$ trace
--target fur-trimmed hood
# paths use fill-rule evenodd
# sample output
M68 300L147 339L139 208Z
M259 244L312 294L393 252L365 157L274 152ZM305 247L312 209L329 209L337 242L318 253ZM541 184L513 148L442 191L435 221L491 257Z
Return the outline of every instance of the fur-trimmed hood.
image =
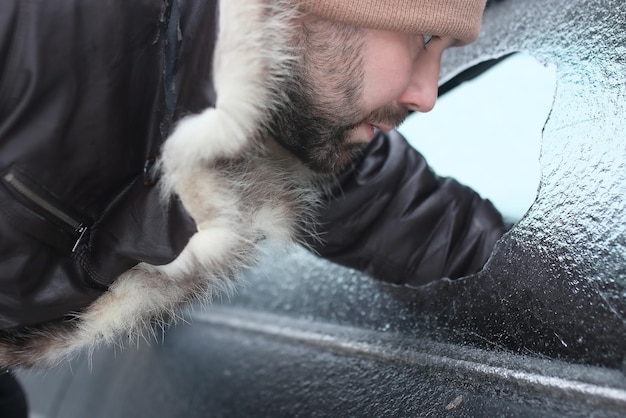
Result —
M271 114L284 99L281 85L290 77L294 56L288 44L298 12L291 0L224 0L220 2L219 35L213 58L213 76L217 102L215 106L181 120L163 147L159 165L163 204L179 199L196 223L197 230L181 254L171 263L159 266L142 263L123 274L94 302L67 320L22 330L4 332L0 345L0 364L4 367L41 365L50 366L84 350L91 350L100 343L117 343L150 331L151 327L175 317L182 305L195 300L210 301L215 291L230 291L235 277L241 269L256 262L258 241L267 238L288 242L294 240L315 203L315 177L302 164L263 134Z

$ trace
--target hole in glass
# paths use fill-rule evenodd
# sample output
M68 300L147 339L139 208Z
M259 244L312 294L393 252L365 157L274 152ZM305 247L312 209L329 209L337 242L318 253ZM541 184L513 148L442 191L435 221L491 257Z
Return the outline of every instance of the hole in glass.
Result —
M408 118L399 129L413 147L422 153L437 175L453 178L477 191L483 197L489 199L502 214L505 222L514 223L520 220L528 210L536 198L541 175L539 161L542 131L551 110L556 86L556 68L546 67L531 56L523 53L515 53L499 59L480 64L465 71L441 86L437 104L431 112L423 114L415 113Z

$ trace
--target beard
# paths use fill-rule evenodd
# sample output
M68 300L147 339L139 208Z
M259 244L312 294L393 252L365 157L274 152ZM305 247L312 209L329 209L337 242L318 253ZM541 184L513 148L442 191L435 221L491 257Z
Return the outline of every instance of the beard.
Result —
M289 101L274 114L270 124L271 133L277 141L291 152L313 171L324 173L333 173L341 171L363 148L362 144L347 142L348 133L355 128L353 115L337 115L335 119L330 119L326 111L316 104L305 83L294 80L290 84L286 91Z
M284 100L273 112L268 123L269 133L280 144L295 155L312 170L322 173L339 173L367 146L371 136L360 138L364 131L371 133L369 129L363 129L363 124L396 126L408 116L408 111L395 104L390 104L374 110L368 109L363 104L363 83L365 72L362 52L364 47L362 32L360 28L329 21L312 16L304 21L294 39L294 50L299 51L299 59L293 63L291 75L283 79L282 88Z
M392 104L367 112L359 105L362 88L360 81L344 80L342 87L343 92L335 90L325 98L314 88L309 78L300 75L286 82L285 93L288 100L274 112L269 123L270 133L280 144L291 152L313 171L321 173L340 173L368 146L369 138L354 141L353 137L357 129L364 124L392 126L398 126L408 115L408 110ZM329 97L335 98L335 103L329 103Z

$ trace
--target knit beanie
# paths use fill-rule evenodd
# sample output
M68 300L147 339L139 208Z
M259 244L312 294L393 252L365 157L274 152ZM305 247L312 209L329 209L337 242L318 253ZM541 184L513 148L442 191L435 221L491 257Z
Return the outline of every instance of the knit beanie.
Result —
M480 30L486 0L300 0L305 11L329 20L346 23L351 25L375 29L407 32L440 36L451 36L465 43L471 42L477 38Z

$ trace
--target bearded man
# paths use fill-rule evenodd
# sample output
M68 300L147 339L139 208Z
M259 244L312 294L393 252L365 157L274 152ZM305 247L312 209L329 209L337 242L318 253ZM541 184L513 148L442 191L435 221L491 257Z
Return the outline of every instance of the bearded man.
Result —
M227 0L221 1L99 0L5 1L0 6L0 231L0 366L50 365L86 347L142 331L144 326L176 314L181 304L210 297L217 290L230 288L239 270L256 262L258 243L267 238L284 242L303 240L320 255L391 282L421 284L443 277L458 277L480 270L504 229L501 218L492 205L455 181L434 176L420 155L392 130L412 111L427 112L435 105L441 56L445 49L473 41L478 34L485 0Z

